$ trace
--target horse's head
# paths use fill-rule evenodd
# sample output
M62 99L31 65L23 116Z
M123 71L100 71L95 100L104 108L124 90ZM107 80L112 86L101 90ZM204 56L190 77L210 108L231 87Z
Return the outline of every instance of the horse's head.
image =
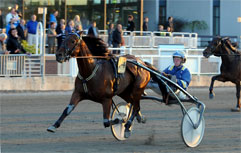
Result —
M78 33L73 33L69 34L66 38L62 43L60 47L56 52L56 60L61 63L65 62L65 61L70 59L72 57L76 57L79 53L79 49L77 49L79 46L82 40L82 35L81 37L82 32Z
M203 52L203 56L207 58L211 56L212 55L219 56L220 48L219 48L222 44L224 40L224 39L221 38L221 37L217 37L215 38L210 42L209 43L207 47Z

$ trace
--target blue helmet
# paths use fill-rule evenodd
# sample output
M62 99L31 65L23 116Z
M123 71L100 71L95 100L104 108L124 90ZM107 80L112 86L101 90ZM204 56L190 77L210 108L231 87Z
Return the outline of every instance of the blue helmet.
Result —
M179 57L183 59L183 63L187 62L186 61L185 52L183 51L175 51L177 52L173 53L173 59L175 57Z

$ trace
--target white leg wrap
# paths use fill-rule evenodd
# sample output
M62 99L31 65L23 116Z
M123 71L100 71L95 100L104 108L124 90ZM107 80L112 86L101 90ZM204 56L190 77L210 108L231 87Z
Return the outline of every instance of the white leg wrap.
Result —
M106 123L110 120L107 119L104 119L103 122Z
M70 105L70 104L66 107L68 108L67 111L68 116L69 115L73 109L74 107L74 105Z

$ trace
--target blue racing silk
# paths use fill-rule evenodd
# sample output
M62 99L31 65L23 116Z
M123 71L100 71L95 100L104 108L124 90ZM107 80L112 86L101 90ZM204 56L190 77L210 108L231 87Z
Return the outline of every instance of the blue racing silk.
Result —
M182 88L186 90L189 85L189 84L191 81L191 76L190 72L186 67L182 65L178 67L174 66L175 65L170 65L170 66L166 68L163 72L165 72L167 74L175 75L177 79L177 84L182 87Z

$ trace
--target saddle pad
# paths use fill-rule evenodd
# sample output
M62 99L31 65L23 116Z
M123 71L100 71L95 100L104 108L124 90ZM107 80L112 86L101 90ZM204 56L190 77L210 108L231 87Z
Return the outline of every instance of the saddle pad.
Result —
M122 74L125 73L126 67L126 57L119 57L118 62L118 73Z

